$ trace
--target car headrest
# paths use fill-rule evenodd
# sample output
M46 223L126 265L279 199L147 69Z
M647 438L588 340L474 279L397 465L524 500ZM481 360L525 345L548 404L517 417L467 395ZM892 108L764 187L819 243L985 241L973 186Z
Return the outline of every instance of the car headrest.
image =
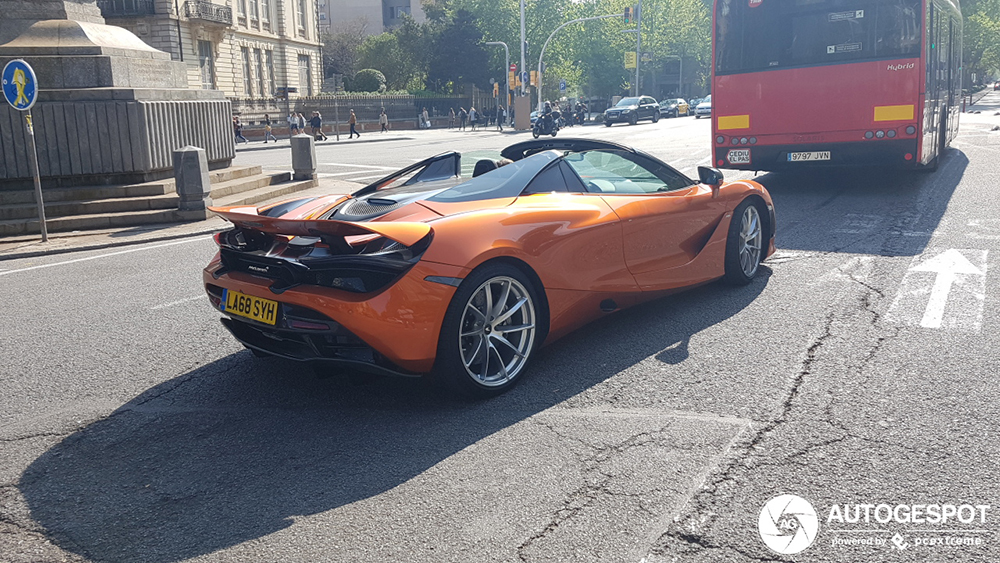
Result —
M476 162L472 175L474 177L487 173L498 168L496 162L493 160L487 159L483 159Z

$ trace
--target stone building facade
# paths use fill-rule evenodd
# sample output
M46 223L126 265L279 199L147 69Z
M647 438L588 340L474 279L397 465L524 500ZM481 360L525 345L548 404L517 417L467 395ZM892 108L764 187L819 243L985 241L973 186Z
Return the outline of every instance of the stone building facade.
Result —
M322 87L322 64L319 34L318 0L97 0L107 23L128 29L152 47L170 53L173 60L185 62L190 88L221 90L228 97L251 98L270 98L283 88L295 89L298 96L317 95Z
M335 32L338 26L345 23L361 19L366 22L365 33L369 35L375 35L380 34L402 23L403 14L411 16L419 23L426 21L426 16L422 8L420 0L317 0L320 28L321 32Z

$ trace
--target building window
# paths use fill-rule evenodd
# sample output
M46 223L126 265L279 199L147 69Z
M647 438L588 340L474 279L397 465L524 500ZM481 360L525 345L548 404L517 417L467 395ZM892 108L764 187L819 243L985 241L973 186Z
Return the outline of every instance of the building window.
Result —
M263 56L261 49L254 49L254 60L256 67L257 84L259 93L260 93L261 97L268 97L268 91L265 87L265 81L266 77L265 73Z
M240 25L247 26L247 0L237 0L236 4L237 10L237 20Z
M306 20L306 0L297 0L297 21L298 27L300 34L305 35L305 30L307 29Z
M243 62L244 84L245 94L249 97L253 97L253 84L251 71L252 71L250 55L250 51L248 47L241 47Z
M312 81L310 57L307 55L298 55L299 77L299 92L312 97Z
M211 41L198 41L199 61L202 86L203 89L211 89L215 88L215 75L213 51L213 47Z
M277 90L275 80L274 64L273 51L267 50L265 52L268 82L270 95L273 96Z
M258 0L249 0L249 16L251 21L255 22L259 21L259 4Z
M270 20L271 22L271 0L260 0L260 17L263 29L270 31L271 27Z

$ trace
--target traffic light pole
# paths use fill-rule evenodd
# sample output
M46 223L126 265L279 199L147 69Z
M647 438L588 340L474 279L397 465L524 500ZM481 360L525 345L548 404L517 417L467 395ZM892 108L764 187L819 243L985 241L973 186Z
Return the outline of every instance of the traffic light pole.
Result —
M537 110L541 113L543 109L542 94L542 66L544 54L549 41L553 38L558 31L570 24L587 21L611 18L621 17L621 14L613 14L611 15L606 15L582 18L576 19L566 22L558 27L552 32L543 45L540 53L538 65L538 81L537 85L538 105Z
M525 33L525 0L520 0L520 62L520 66L517 72L522 73L526 72ZM524 96L526 89L525 80L521 79L521 96Z
M506 43L501 41L494 42L487 42L486 45L497 46L503 46L505 53L505 64L504 71L506 78L506 91L504 96L505 104L509 104L509 100L511 84L509 78L510 74L509 49Z

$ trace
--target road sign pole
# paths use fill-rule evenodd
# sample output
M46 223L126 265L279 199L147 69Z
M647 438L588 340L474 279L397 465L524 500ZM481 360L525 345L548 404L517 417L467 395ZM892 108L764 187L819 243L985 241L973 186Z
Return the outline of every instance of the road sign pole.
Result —
M35 194L37 205L42 241L43 243L48 241L47 227L44 209L43 197L40 180L40 175L37 157L37 152L33 128L31 111L29 109L25 115L30 147L30 160L33 174Z
M42 242L48 242L47 226L45 217L43 196L41 187L36 145L31 114L30 110L37 100L38 90L37 78L31 66L23 60L15 59L6 64L2 72L2 93L7 102L15 109L25 113L25 121L30 147L28 154L33 177Z

